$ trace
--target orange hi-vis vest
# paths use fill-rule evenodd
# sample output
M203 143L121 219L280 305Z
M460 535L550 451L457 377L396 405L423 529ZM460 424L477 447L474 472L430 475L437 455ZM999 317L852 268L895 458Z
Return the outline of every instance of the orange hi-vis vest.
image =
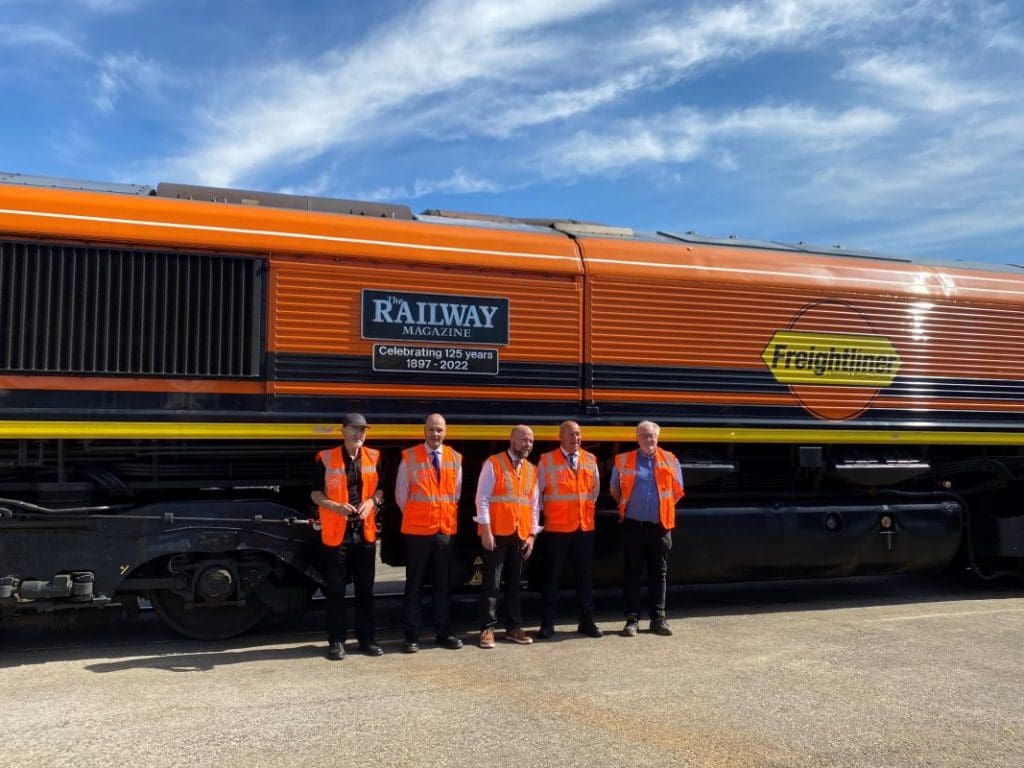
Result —
M407 474L409 495L403 510L401 532L405 534L430 535L439 532L451 535L457 532L457 481L462 459L461 455L446 445L440 447L440 478L433 467L428 450L423 443L402 452Z
M489 506L490 527L493 534L505 536L516 533L520 539L525 541L531 533L533 525L531 499L537 483L537 470L533 464L525 460L521 461L519 474L516 473L507 451L488 457L495 480Z
M351 503L348 497L348 489L343 452L344 446L318 452L317 459L325 466L325 494L329 500L339 503ZM322 507L318 507L321 524L321 539L325 546L339 546L344 539L347 523L347 515ZM363 502L374 494L378 486L379 479L377 469L379 451L363 446L360 451L362 483L361 492ZM376 542L376 509L372 509L363 521L363 539L367 542Z
M659 496L659 513L662 526L667 530L675 527L675 503L684 496L684 490L678 479L679 462L675 455L658 447L654 457L654 478ZM619 514L620 520L624 518L627 505L634 486L638 450L620 454L615 457L615 466L618 472L620 492Z
M596 456L581 449L578 454L577 469L573 470L561 448L543 454L538 465L538 471L544 480L544 489L542 502L544 519L544 529L549 532L570 533L580 529L586 531L594 531L595 501L595 482L598 476Z

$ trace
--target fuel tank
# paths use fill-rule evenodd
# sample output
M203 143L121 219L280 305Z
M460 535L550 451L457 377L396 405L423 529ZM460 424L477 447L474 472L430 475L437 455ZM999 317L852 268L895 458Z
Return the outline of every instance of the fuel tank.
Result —
M957 502L944 500L910 504L849 504L679 507L669 563L669 583L703 583L774 579L814 578L937 571L948 565L957 554L962 534L962 508ZM622 551L617 512L605 511L598 516L595 546L594 582L613 586L622 583Z

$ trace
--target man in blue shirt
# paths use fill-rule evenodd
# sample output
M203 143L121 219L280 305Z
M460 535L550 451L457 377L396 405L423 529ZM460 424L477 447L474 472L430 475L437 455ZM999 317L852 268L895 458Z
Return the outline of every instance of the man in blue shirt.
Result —
M610 492L619 505L624 555L624 595L626 607L626 622L622 635L635 637L639 629L641 573L646 565L648 580L648 608L651 632L659 635L670 636L672 631L666 620L667 563L672 544L671 532L675 525L675 505L684 494L681 466L673 454L658 447L660 427L652 421L642 421L637 426L638 450L616 455L610 482Z

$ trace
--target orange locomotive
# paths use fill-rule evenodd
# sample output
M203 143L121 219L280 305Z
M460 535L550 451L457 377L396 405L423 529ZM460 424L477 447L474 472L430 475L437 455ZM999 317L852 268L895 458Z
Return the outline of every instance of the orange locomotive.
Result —
M930 570L961 562L981 576L1022 571L1024 518L1014 501L1024 474L1024 276L1019 269L922 263L847 251L633 230L567 221L520 220L327 199L181 186L73 185L9 175L0 182L0 486L0 613L130 603L145 593L170 625L189 635L216 637L240 632L271 612L302 607L317 580L306 516L313 455L340 436L339 413L363 411L373 426L370 438L392 475L404 449L421 438L423 414L440 411L449 418L449 442L463 453L466 469L459 529L463 582L473 582L472 481L515 423L532 424L540 441L555 440L559 421L576 419L605 479L642 418L661 423L661 444L680 456L687 487L672 578L697 581ZM604 493L597 504L597 557L612 565L619 553L614 503ZM397 509L387 503L382 513L384 558L399 564Z

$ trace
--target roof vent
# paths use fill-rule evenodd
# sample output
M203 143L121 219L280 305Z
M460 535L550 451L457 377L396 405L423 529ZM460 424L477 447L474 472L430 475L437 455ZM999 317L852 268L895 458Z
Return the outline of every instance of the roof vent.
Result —
M598 237L631 238L635 236L633 229L626 227L619 227L581 222L569 221L554 221L550 226L554 229L573 236Z
M156 189L156 195L160 197L207 201L250 206L276 208L411 220L413 216L409 206L321 197L262 192L247 190L160 182Z
M0 183L45 188L116 193L137 196L146 196L152 194L153 190L148 186L129 184L76 180L44 176L33 176L24 174L0 172Z

